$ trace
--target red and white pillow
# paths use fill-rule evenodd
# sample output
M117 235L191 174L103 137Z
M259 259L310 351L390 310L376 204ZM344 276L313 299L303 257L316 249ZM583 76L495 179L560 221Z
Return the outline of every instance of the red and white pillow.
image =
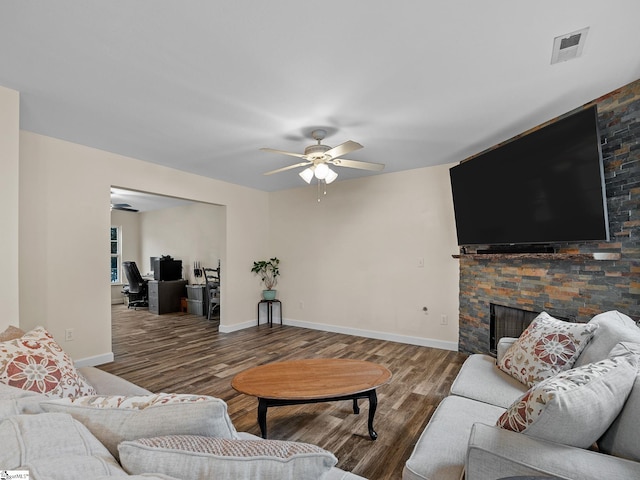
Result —
M82 375L78 373L71 359L55 341L50 333L42 327L38 327L26 333L22 337L0 343L0 382L24 390L31 391L55 397L74 397L88 395L95 395L96 391Z
M542 311L517 340L507 351L496 366L529 387L533 386L546 379L552 377L558 373L572 368L576 360L591 339L598 326L593 324L566 322L554 318Z

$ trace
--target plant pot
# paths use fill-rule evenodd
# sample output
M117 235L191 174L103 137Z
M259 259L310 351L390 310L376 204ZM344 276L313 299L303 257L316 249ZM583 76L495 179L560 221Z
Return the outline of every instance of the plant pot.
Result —
M263 296L264 300L274 300L276 297L276 290L263 290Z

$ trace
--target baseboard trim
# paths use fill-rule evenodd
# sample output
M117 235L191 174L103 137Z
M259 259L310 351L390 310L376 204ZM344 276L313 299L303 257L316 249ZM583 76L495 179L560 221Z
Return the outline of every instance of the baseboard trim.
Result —
M317 330L325 331L363 337L421 346L436 348L454 351L458 351L458 343L427 338L410 336L370 330L366 330L350 327L344 327L333 325L321 324L289 319L284 319L284 324L294 326Z
M238 324L228 325L224 325L220 324L218 330L221 333L230 333L245 329L256 325L256 321L249 321Z
M350 335L389 341L413 345L422 346L454 351L458 351L458 342L452 342L420 337L416 337L376 331L359 329L351 327L344 327L333 325L308 322L284 318L282 324L310 329ZM254 326L256 326L256 321L249 321L228 326L220 324L219 333L230 333Z
M112 362L114 361L114 356L113 352L109 352L100 355L88 357L73 361L76 368L91 366L95 366Z

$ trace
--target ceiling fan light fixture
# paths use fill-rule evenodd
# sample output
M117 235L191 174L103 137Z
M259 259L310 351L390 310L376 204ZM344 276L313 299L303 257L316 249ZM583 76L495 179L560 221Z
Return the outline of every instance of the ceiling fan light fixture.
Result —
M333 181L337 179L338 175L336 172L329 168L329 171L324 179L326 184L329 184L333 182Z
M310 184L314 176L314 171L313 167L309 167L299 173L299 175L306 183Z
M320 180L322 180L326 178L330 171L330 169L327 164L323 163L321 163L316 166L315 171L315 177Z

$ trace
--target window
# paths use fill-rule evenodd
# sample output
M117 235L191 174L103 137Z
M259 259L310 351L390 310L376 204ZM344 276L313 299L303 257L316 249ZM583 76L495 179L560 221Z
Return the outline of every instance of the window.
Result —
M111 226L110 230L111 256L111 283L121 283L121 228L116 226Z

